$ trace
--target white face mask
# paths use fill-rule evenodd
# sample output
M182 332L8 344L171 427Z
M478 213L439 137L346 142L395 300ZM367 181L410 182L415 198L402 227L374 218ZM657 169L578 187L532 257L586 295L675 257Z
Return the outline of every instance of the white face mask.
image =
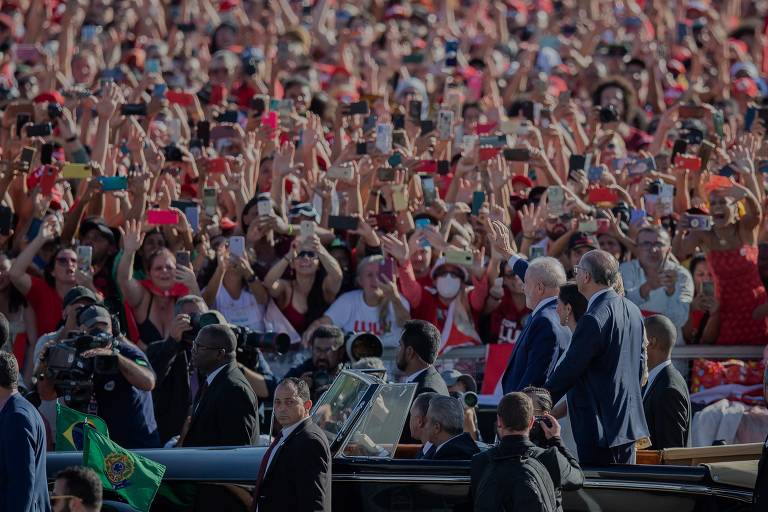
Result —
M437 278L436 285L437 290L440 296L446 298L454 298L459 292L461 285L461 280L458 278L451 275L445 275Z

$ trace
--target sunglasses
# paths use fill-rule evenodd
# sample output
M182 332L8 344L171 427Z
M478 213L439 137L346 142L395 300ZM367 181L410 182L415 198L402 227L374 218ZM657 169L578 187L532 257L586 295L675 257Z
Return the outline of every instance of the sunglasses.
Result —
M304 258L313 259L317 257L317 256L316 252L312 251L300 251L297 256L299 258Z

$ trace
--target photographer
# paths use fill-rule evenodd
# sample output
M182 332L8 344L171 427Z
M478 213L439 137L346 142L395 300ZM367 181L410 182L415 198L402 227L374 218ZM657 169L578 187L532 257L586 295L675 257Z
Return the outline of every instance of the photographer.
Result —
M446 383L450 396L460 400L464 408L464 432L468 433L475 441L481 440L478 426L476 405L478 401L477 390L477 385L473 377L467 374L463 374L457 370L453 369L442 372L441 375Z
M540 417L533 414L534 408L531 399L524 393L515 392L505 395L500 401L497 411L497 427L500 440L497 445L473 457L471 475L471 490L476 511L484 508L490 502L511 504L526 510L536 510L530 507L530 502L525 502L526 508L520 506L528 496L522 496L521 487L508 485L522 478L519 468L515 466L514 457L519 456L528 457L538 462L550 476L555 492L556 510L562 511L562 490L577 490L583 485L584 475L576 460L561 443L560 436L560 426L555 418L548 414ZM482 480L487 477L489 466L492 468L497 482L505 482L504 487L497 489L498 495L492 496L488 493L478 494L478 488L487 488ZM545 449L537 446L530 441L529 434L536 423L540 424L549 446ZM545 489L541 489L537 496L546 497ZM510 510L516 507L506 506Z
M147 351L147 356L157 374L157 384L153 394L160 438L163 443L180 433L188 413L189 407L199 389L201 380L197 372L193 367L191 354L192 344L203 323L227 324L225 318L217 311L210 311L202 298L195 295L188 295L179 299L175 305L175 317L169 336L164 340L151 343ZM257 397L262 400L268 399L276 386L276 380L259 350L256 364L239 365Z
M52 385L57 395L68 401L67 405L81 410L95 406L95 413L106 422L112 440L128 449L158 447L160 443L153 408L151 392L155 385L155 376L144 354L119 334L114 334L111 313L98 303L81 307L77 313L77 326L83 333L48 347L42 357L41 372L45 371L44 380L47 385ZM71 362L72 350L76 350L75 364L93 359L92 374L78 367L62 368L57 362L68 358ZM77 381L75 388L70 385L73 380ZM90 347L99 346L82 350L83 345ZM77 380L71 377L77 371Z
M337 327L333 326L321 325L313 332L310 342L312 349L312 357L289 370L285 377L299 377L308 382L313 399L317 398L329 387L340 370L343 361L344 341L343 332Z

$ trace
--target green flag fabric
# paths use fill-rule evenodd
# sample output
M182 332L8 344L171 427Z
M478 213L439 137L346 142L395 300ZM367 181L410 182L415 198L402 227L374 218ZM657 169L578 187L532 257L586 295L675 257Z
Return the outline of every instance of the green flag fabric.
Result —
M105 422L99 416L85 414L65 406L58 402L56 403L56 438L55 451L79 451L83 450L83 441L84 437L83 426L86 423L103 435L108 438L109 436L108 429Z
M156 494L166 470L165 466L131 452L122 448L94 429L86 425L85 430L83 457L83 464L93 469L99 475L105 490L112 490L120 495L133 507L143 512L148 512Z

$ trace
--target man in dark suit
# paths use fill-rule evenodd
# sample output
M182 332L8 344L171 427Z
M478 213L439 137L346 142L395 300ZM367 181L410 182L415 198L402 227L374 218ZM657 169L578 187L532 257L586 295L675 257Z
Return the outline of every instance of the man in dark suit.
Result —
M415 459L423 459L429 451L432 446L426 434L427 424L427 414L431 398L435 396L441 396L431 392L426 392L415 397L411 406L409 413L409 431L411 436L423 443L416 455Z
M324 431L312 421L309 412L312 406L309 387L304 380L296 378L286 378L276 387L274 403L274 415L281 429L264 455L262 459L254 490L253 512L291 511L296 512L331 512L331 459L328 440Z
M635 441L649 435L642 407L641 380L644 370L644 327L641 313L635 305L617 294L613 287L618 286L620 277L618 262L606 251L594 250L585 254L574 268L576 282L580 292L589 300L586 312L579 321L566 354L545 385L551 392L554 404L567 394L569 415L581 465L603 465L611 463L633 463L635 459Z
M412 320L406 322L403 328L396 359L397 368L406 375L405 382L415 382L417 386L414 397L425 392L434 392L445 396L449 395L446 383L433 365L436 359L440 344L440 333L435 326L424 320ZM403 444L417 444L421 442L410 435L409 428L410 417L405 425L400 441Z
M541 387L553 369L562 352L566 350L570 342L571 334L568 328L561 325L556 309L560 287L566 282L566 274L562 265L558 260L548 257L538 258L530 264L516 256L511 256L508 261L508 266L523 280L526 305L532 312L517 341L501 381L503 394L519 391L528 386Z
M194 365L205 378L190 409L190 418L179 445L184 447L199 446L241 446L254 444L259 434L257 403L253 390L237 365L235 360L236 338L232 330L226 325L215 324L203 327L198 334L192 348L192 354Z
M462 402L454 397L437 395L430 399L424 432L432 446L427 452L424 458L432 460L470 460L472 456L480 451L476 443L468 433L463 432L464 420L464 411Z
M0 350L0 512L35 512L51 510L46 475L46 437L44 423L36 408L18 393L19 369L14 355Z
M661 315L655 315L645 319L644 323L648 340L647 355L649 372L647 385L643 388L643 406L652 444L652 449L659 450L666 448L681 447L687 446L691 419L691 407L689 394L685 380L671 362L671 353L677 337L677 329L670 319Z

